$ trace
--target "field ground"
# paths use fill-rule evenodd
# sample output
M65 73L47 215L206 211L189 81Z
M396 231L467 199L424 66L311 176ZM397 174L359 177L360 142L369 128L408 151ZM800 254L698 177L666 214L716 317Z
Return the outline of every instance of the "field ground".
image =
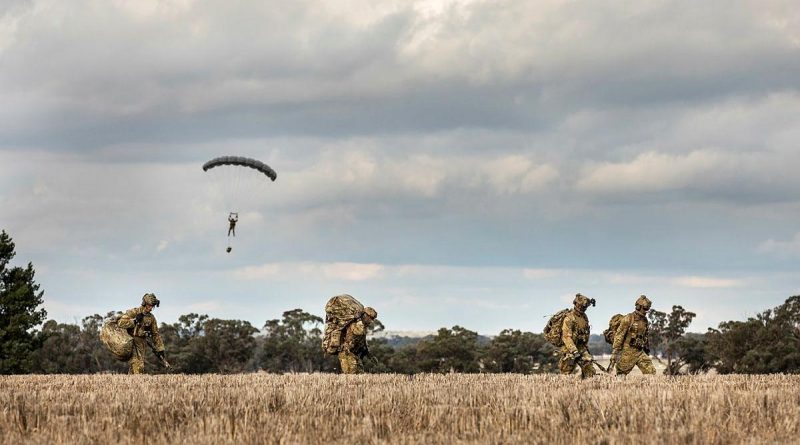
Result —
M206 444L235 443L419 443L438 444L467 443L800 443L800 376L693 376L689 377L637 376L618 378L602 375L584 382L573 376L541 375L370 375L352 376L311 374L276 375L259 374L188 376L66 375L0 376L0 441L5 444L118 443L179 443Z

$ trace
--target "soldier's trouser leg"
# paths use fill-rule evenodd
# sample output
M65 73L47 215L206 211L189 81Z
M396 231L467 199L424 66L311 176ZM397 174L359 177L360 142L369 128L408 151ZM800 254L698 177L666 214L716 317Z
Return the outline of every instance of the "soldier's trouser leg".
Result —
M616 367L618 375L627 375L636 365L644 374L655 374L655 370L649 356L644 351L631 347L625 347L621 352L619 361Z
M572 374L576 366L580 366L582 379L583 378L591 377L595 375L594 365L591 363L592 357L586 348L578 349L581 353L581 359L576 362L571 356L571 354L564 348L562 348L562 357L559 362L559 369L562 374Z
M646 352L642 352L639 359L636 364L642 373L648 375L656 374L655 368L650 357Z
M143 338L134 337L133 342L133 354L129 362L130 366L129 370L129 374L142 374L144 371L144 358L146 342Z
M565 374L567 375L572 374L574 370L576 365L568 355L563 355L559 362L559 369L561 374Z
M358 356L353 353L349 351L341 351L338 355L341 367L342 374L358 374L363 373L363 367L361 361Z

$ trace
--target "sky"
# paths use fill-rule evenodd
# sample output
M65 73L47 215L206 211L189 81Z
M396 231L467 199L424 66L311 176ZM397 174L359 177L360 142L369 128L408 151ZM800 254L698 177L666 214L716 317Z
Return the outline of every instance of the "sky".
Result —
M598 301L588 312L594 333L601 333L612 314L632 312L635 299L645 293L662 312L677 304L698 314L689 330L701 332L724 321L752 316L800 292L800 11L794 1L611 1L605 2L498 0L195 1L191 0L0 0L0 225L17 243L15 264L34 263L49 317L64 322L137 306L144 292L154 292L163 301L155 316L168 323L189 312L246 320L258 327L295 307L322 316L327 298L347 292L376 309L387 331L428 331L459 325L491 336L506 328L540 332L552 313L569 306L578 291ZM206 161L227 154L261 159L278 173L275 183L242 172L243 188L200 168ZM225 253L228 211L241 214L231 253Z

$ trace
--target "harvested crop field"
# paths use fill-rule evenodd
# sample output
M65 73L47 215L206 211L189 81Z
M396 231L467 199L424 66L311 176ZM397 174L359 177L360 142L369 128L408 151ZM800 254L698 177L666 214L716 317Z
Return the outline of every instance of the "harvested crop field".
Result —
M570 443L794 443L800 438L800 376L696 376L672 378L661 376L597 377L584 383L573 376L541 375L372 375L350 376L321 374L303 375L244 374L193 376L64 375L0 376L0 442L5 443L186 443L209 444L232 443Z

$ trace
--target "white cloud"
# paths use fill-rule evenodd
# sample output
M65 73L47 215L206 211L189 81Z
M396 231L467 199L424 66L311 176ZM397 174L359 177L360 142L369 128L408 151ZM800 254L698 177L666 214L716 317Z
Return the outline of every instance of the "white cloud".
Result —
M277 278L284 279L307 279L354 281L365 281L380 278L385 270L385 266L380 264L341 262L326 263L312 262L281 262L279 263L270 263L258 266L249 266L234 270L233 274L238 278L253 280L265 280Z
M364 281L380 277L386 266L378 264L341 263L322 265L321 269L324 276L328 278L349 281Z
M558 171L554 166L545 164L537 165L530 159L521 155L512 155L489 160L483 169L489 185L499 194L506 194L525 193L540 190L558 177Z
M642 153L630 162L616 163L607 162L596 166L588 167L576 184L576 188L580 191L603 194L604 193L632 192L645 193L683 189L707 181L706 177L719 169L729 169L726 159L717 153L706 151L696 151L684 156L652 152Z
M785 241L775 240L771 238L763 242L758 246L757 250L759 253L770 254L782 257L795 257L800 256L800 232L798 232L790 239Z
M724 288L741 287L745 284L744 280L738 279L731 279L697 276L686 276L682 277L678 277L671 280L671 283L678 286L693 288L701 288L705 289L716 288Z
M642 287L643 286L664 286L707 289L716 288L720 288L741 287L745 285L745 280L741 279L733 279L703 276L676 276L647 274L625 273L606 273L606 281L611 284Z

